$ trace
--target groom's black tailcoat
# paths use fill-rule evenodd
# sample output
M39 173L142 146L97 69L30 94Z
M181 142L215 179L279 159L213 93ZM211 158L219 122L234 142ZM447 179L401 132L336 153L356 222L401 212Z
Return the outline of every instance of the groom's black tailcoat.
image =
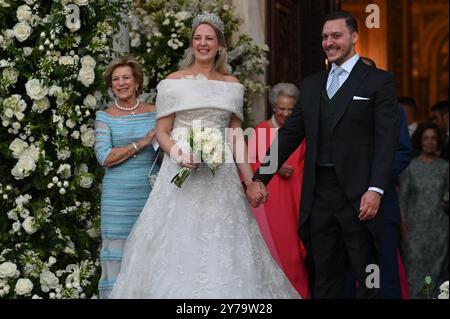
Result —
M398 142L399 124L394 81L392 74L369 66L358 60L348 77L333 98L334 113L331 125L331 134L329 138L329 151L338 183L349 205L351 213L359 215L360 199L370 186L386 190L391 177L392 163ZM324 94L328 75L328 71L322 71L303 80L300 90L300 96L292 114L287 120L284 127L280 129L274 143L278 143L278 169L283 164L302 141L306 137L306 150L299 222L299 235L307 248L311 250L309 220L314 206L318 168L318 164L321 102ZM374 246L379 250L381 239L382 214L380 211L373 220L363 223L372 235ZM267 185L274 174L262 174L259 169L253 178L260 179Z

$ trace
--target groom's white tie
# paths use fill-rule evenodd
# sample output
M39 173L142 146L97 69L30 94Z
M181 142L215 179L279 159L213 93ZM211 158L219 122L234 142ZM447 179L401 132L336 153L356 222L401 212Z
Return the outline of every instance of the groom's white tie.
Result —
M331 75L332 77L331 82L327 91L328 97L331 99L335 94L338 90L340 86L339 77L345 70L339 66L338 66L332 71Z

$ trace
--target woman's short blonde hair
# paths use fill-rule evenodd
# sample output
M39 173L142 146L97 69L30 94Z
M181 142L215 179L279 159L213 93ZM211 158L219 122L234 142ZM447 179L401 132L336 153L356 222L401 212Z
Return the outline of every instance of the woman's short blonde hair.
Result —
M111 61L106 70L104 74L104 79L109 88L112 86L112 74L117 67L127 66L131 68L133 76L138 84L137 95L138 97L143 91L143 82L144 78L142 68L140 64L134 57L130 56L124 56L122 57L118 57Z
M222 74L227 75L231 74L231 68L227 62L227 52L225 36L218 26L213 23L208 21L204 21L199 24L194 28L192 29L190 37L190 44L188 49L186 49L183 60L180 63L180 69L184 69L189 67L193 65L195 61L194 53L192 47L193 40L195 32L199 25L206 24L212 27L215 31L219 46L223 47L217 54L215 58L215 70Z

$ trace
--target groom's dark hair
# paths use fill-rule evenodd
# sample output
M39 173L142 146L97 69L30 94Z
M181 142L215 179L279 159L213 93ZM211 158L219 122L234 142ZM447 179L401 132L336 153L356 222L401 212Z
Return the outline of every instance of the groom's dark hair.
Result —
M352 33L354 32L358 32L358 26L357 21L353 15L346 11L337 11L329 13L325 16L324 20L323 25L328 21L343 19L345 19L347 27L349 28Z

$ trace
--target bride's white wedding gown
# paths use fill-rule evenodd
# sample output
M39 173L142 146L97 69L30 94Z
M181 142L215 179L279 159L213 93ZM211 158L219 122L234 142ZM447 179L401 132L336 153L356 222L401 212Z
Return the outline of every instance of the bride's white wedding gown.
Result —
M189 176L181 189L170 182L181 167L165 155L157 180L145 206L126 242L120 273L109 298L219 298L223 299L244 298L301 298L271 256L261 235L243 191L235 163L225 163L217 169L214 178L207 167L202 167ZM242 110L244 87L240 84L200 79L183 79L179 80L163 80L158 86L157 110L159 118L175 112L174 128L191 127L193 120L201 120L202 127L215 127L223 131L228 126L232 112L242 119ZM181 146L185 145L186 136L175 136L171 136Z

